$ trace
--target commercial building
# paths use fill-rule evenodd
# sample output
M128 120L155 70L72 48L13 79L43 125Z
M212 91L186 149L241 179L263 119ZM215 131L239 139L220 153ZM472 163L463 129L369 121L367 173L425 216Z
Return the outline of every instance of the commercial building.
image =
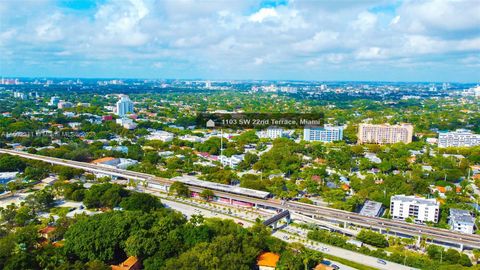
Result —
M61 101L58 102L57 107L59 109L72 108L73 106L73 104L69 102L61 100Z
M372 124L360 124L358 132L358 143L361 144L365 143L386 144L391 144L400 142L407 143L411 143L413 136L413 125L404 123L406 124L395 125L383 124L378 125Z
M25 93L21 92L14 92L14 98L22 99L23 100L27 99L27 95Z
M56 96L54 96L50 98L50 102L47 104L50 106L57 106L60 101L60 98Z
M476 146L480 145L480 134L473 134L470 130L462 129L457 129L456 131L450 132L439 132L438 141L438 147L442 148L449 147L469 147Z
M374 201L368 200L366 200L360 212L359 213L360 215L372 217L380 217L382 213L383 207L382 208L382 203Z
M408 218L412 219L416 222L438 222L439 214L439 208L440 204L434 199L427 199L414 196L396 195L391 197L390 210L390 214L393 219L399 219L404 220Z
M124 95L122 96L121 96L119 101L117 101L116 106L116 111L118 116L122 117L126 115L134 112L134 105L132 101L130 100L128 96Z
M339 141L343 139L343 131L344 127L342 126L333 126L317 127L309 126L304 128L304 139L305 141L309 141L330 142Z
M135 129L137 125L134 123L132 119L128 118L119 118L121 119L116 119L116 123L122 126L126 129Z
M455 231L467 234L474 234L475 220L472 216L469 211L460 209L450 209L449 224L450 225L452 230Z
M160 130L159 130L151 133L150 135L146 136L146 139L149 140L159 140L165 142L169 142L173 140L174 136L174 134L172 133Z
M105 157L92 161L93 164L99 165L112 168L122 169L126 169L130 166L134 165L138 163L138 161L131 159L121 158Z

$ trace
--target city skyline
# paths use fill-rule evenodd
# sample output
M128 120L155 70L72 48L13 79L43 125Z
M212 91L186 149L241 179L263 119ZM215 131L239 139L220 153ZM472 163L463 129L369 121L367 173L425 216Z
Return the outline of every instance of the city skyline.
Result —
M161 78L227 80L305 80L328 81L434 81L477 82L480 64L480 19L477 15L480 8L474 1L343 1L339 3L332 1L170 1L23 1L21 6L13 1L0 2L1 31L0 44L3 54L0 66L0 74L5 77L141 78Z

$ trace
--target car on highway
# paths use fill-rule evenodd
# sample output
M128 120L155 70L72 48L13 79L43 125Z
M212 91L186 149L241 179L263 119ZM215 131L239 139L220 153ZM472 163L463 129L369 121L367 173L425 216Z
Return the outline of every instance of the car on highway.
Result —
M325 247L321 247L320 251L321 250L323 252L329 252L330 251L329 248Z
M327 266L330 266L331 264L331 262L326 260L323 260L321 263Z
M384 260L380 259L379 259L378 258L377 263L385 265L388 263Z
M336 270L340 269L340 267L338 265L334 264L332 264L331 267Z

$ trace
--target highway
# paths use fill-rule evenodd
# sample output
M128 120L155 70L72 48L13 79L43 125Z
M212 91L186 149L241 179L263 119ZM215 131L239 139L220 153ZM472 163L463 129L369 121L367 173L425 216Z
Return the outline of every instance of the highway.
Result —
M252 203L259 207L266 207L284 210L289 210L293 213L301 214L325 220L331 220L379 230L393 232L406 235L431 239L442 242L457 245L462 249L465 247L474 248L480 248L480 235L470 234L461 234L444 229L436 228L394 220L372 217L367 217L354 213L326 207L312 205L289 201L283 203L273 200L267 200L213 190L216 196ZM43 156L6 149L0 149L0 153L14 155L29 159L39 160L49 163L82 169L89 172L108 174L120 177L142 181L152 184L169 186L174 182L169 179L157 177L153 175L108 167L100 165ZM190 186L190 190L195 191L202 191L202 188Z

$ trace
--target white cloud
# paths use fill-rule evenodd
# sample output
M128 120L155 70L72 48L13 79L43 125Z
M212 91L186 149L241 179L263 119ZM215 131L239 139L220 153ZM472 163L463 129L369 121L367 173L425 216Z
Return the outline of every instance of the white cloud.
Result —
M480 6L473 0L407 0L387 12L374 8L391 2L365 0L359 1L316 1L300 0L290 1L285 5L261 8L261 0L247 1L144 0L131 0L99 2L94 9L85 11L68 10L53 0L32 1L0 1L0 21L3 30L0 34L0 48L4 53L4 61L21 62L26 59L38 61L71 60L72 65L86 63L90 66L98 64L115 67L119 61L130 62L147 70L159 62L163 71L184 69L196 74L203 74L214 69L217 76L227 75L251 77L251 67L255 66L255 74L270 74L283 68L289 71L284 73L304 75L303 66L322 67L330 65L346 68L361 66L368 62L388 67L400 62L403 66L426 65L442 62L443 66L458 65L460 59L468 59L480 54Z
M377 22L377 17L376 15L369 12L363 12L358 15L356 20L352 22L352 28L357 31L365 32L374 29Z
M249 16L249 21L255 22L257 23L261 23L267 19L276 18L279 16L277 12L274 8L262 8L257 12Z
M323 31L315 33L312 38L302 41L293 44L293 48L296 50L306 52L318 52L326 49L330 49L334 47L339 45L339 33L331 31Z

